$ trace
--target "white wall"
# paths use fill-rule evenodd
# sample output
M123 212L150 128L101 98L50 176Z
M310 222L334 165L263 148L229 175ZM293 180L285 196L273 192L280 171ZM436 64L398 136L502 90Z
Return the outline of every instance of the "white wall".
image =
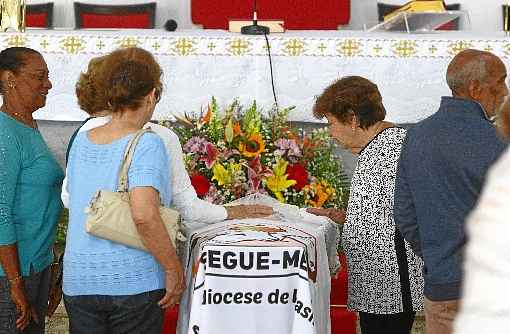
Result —
M467 10L470 14L473 31L497 31L502 30L502 24L501 5L510 1L510 0L447 0L446 4L457 3L461 3L463 9ZM192 25L191 21L190 0L80 0L81 2L106 4L107 3L130 4L134 3L157 2L157 8L156 27L161 28L168 18L176 19L179 29L198 28ZM342 29L362 30L364 24L370 26L376 23L377 19L377 0L351 0L351 23ZM54 23L55 27L59 27L74 28L74 21L73 0L53 0L55 2ZM380 0L388 3L402 5L409 0ZM27 4L47 2L51 0L27 0Z

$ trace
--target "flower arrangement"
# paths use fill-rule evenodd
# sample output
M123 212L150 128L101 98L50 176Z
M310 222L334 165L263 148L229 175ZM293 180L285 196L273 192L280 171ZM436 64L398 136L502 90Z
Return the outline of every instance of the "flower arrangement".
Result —
M182 145L187 169L194 187L199 197L213 203L223 204L252 193L267 193L282 202L303 207L326 207L345 208L348 192L348 185L346 177L341 168L340 160L334 153L336 147L326 129L317 129L309 133L292 128L287 120L288 113L294 108L277 109L273 108L267 117L262 117L255 101L249 108L245 109L236 100L220 113L216 100L213 98L206 111L199 114L177 117L178 125L171 128L178 134ZM170 122L163 120L162 125L171 126Z

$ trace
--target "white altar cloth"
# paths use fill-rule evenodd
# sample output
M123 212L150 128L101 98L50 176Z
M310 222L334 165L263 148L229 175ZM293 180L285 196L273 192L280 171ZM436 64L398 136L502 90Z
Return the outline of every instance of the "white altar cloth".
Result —
M74 91L76 80L91 58L124 46L140 46L155 54L164 71L165 93L154 114L154 119L167 119L176 113L197 112L209 102L213 95L223 107L237 97L245 105L256 99L259 105L269 109L273 102L266 42L263 36L254 37L214 30L190 30L171 33L157 30L80 31L44 30L29 30L26 34L6 33L0 35L1 48L12 46L27 46L40 50L48 63L53 87L48 96L47 106L36 113L37 119L73 121L84 119L86 115L77 106ZM492 51L507 62L510 52L510 42L502 34L480 35L458 32L416 35L400 34L370 34L361 32L331 31L294 31L283 34L273 34L268 36L272 54L276 92L280 106L296 106L289 116L293 121L314 121L311 110L316 96L335 79L348 75L361 75L373 81L380 87L389 120L400 123L416 122L434 113L439 105L440 96L450 94L445 82L446 66L456 53L466 48L476 48Z

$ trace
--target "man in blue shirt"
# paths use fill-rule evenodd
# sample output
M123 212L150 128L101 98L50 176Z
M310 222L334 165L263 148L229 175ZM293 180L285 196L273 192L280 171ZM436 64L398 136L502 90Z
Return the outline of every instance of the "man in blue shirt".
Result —
M438 111L409 130L400 157L396 182L394 212L395 222L405 239L424 261L425 297L425 310L427 333L441 334L451 333L453 320L457 311L461 288L463 248L465 241L464 220L474 206L480 193L486 172L507 146L499 137L491 121L508 93L505 65L498 57L488 52L473 50L466 50L459 53L449 64L446 76L447 82L452 92L452 97L443 97Z

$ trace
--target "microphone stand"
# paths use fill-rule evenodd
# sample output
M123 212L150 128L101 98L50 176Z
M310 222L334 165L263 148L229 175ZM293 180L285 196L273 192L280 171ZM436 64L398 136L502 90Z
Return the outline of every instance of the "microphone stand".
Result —
M245 26L241 27L241 32L242 34L251 35L262 35L269 34L270 30L268 26L262 26L258 25L257 20L257 11L256 0L254 0L253 25Z

